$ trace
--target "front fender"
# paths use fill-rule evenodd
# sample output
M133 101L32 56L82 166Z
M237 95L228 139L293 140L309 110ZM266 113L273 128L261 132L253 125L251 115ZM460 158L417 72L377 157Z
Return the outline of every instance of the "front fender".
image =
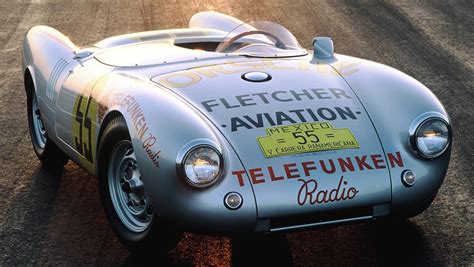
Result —
M139 80L124 74L112 74L105 78L94 88L93 95L98 101L100 106L106 106L107 113L114 112L120 112L124 117L128 127L146 191L156 211L163 219L177 223L183 228L194 231L211 232L233 232L253 230L257 218L255 200L251 186L239 187L228 171L243 168L238 158L230 145L209 121L185 101L179 98L168 90L146 81ZM224 163L224 170L221 178L216 184L204 189L195 188L188 184L185 179L177 174L176 163L180 151L188 144L199 139L208 140L216 144L218 150L222 152ZM240 193L244 201L240 209L233 211L226 208L223 201L225 195L233 191Z
M337 61L352 62L352 71L341 74L360 99L371 118L385 151L399 151L403 154L404 168L390 169L392 184L392 204L391 209L392 213L405 215L420 212L416 210L417 204L425 203L435 196L444 179L448 166L450 155L450 148L441 156L432 160L423 159L414 152L409 141L409 129L413 122L421 115L429 112L444 117L449 124L449 118L443 106L433 93L422 84L413 78L393 68L378 63L345 56L337 55ZM401 179L401 174L406 168L415 172L417 179L416 183L411 187L404 186ZM337 62L332 64L337 70Z

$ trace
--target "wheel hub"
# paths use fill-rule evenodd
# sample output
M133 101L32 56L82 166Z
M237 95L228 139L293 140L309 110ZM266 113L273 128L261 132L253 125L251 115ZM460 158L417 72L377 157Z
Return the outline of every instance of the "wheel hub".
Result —
M153 215L153 209L149 203L144 189L144 185L141 179L141 176L130 141L122 141L117 144L113 150L111 159L109 165L108 177L109 189L113 205L116 212L122 223L130 230L136 232L143 232L149 225Z
M32 113L33 131L36 143L43 150L46 146L47 137L45 128L41 118L41 112L40 112L37 100L35 93L33 93L32 96Z
M135 194L139 196L143 196L144 194L144 185L141 179L141 176L135 161L131 160L127 162L122 163L125 165L123 174L124 176L122 180L121 181L121 187L124 192L128 194L132 194L131 193Z

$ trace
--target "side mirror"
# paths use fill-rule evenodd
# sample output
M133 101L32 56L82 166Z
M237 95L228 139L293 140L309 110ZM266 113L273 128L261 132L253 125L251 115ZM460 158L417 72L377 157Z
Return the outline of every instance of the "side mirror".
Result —
M314 52L313 57L315 59L328 59L333 58L334 54L334 45L332 39L329 37L317 37L313 39L312 43Z

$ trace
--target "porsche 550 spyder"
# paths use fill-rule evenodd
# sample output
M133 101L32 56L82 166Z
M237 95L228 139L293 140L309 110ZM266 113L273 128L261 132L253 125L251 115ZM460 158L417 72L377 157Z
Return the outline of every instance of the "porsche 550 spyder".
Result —
M266 21L245 23L235 18L215 12L200 12L190 19L188 28L134 33L107 38L89 47L79 48L60 32L47 26L35 26L27 32L23 45L23 66L30 134L34 151L45 167L60 170L69 159L98 177L101 200L110 225L122 243L131 250L161 247L168 248L178 240L182 231L225 234L278 232L361 221L412 217L427 209L444 180L449 161L452 133L449 117L440 102L429 89L408 75L382 64L334 53L333 41L328 37L315 37L309 50L303 49L293 35L281 25Z

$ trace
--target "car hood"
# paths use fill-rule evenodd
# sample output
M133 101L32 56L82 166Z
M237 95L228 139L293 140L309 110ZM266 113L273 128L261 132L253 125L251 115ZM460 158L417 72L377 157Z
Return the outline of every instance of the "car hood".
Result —
M375 206L390 203L391 197L389 166L401 160L396 152L385 153L370 118L357 96L333 67L323 63L312 63L307 59L294 59L256 60L246 62L229 62L220 65L206 66L155 76L152 81L168 88L188 101L204 114L227 139L239 157L245 169L229 171L228 179L233 179L241 186L251 185L254 190L259 219L272 218L274 223L283 214L292 216L350 209L362 207L359 216L372 215ZM247 81L244 75L249 72L259 72L253 75L249 73L246 78L269 76L261 81ZM342 71L348 74L358 69L348 62ZM281 218L282 228L286 218Z

